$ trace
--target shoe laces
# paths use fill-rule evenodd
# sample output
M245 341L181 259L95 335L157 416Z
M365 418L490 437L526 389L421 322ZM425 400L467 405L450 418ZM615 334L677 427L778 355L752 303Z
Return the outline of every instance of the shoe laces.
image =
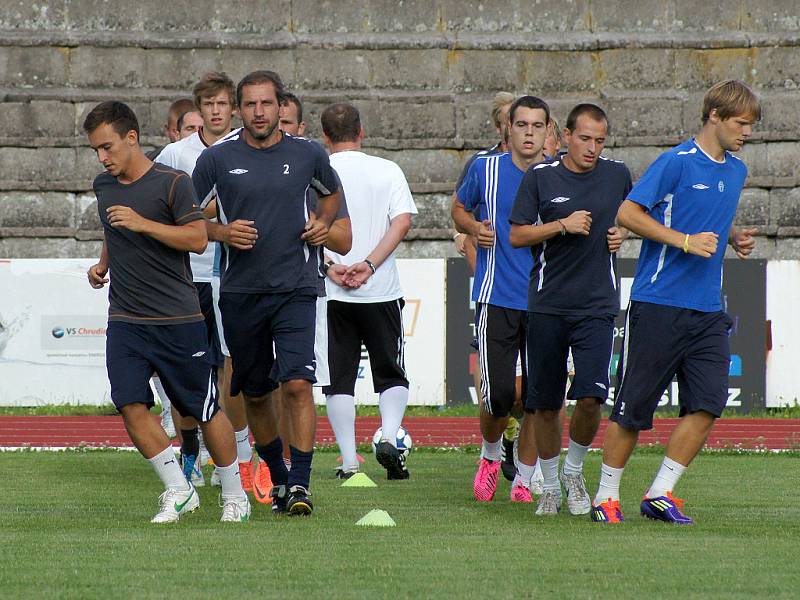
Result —
M160 510L162 511L174 504L174 498L178 491L172 488L167 488L159 497L158 501Z
M685 503L685 499L678 498L673 496L671 492L667 492L666 496L677 508L681 509L683 508Z
M545 510L557 510L559 504L560 498L555 491L551 490L545 490L540 500L542 508Z
M576 488L576 492L581 495L587 495L584 478L582 474L569 474L563 473L562 475L565 487L572 486Z
M237 497L230 497L226 498L220 495L218 500L218 504L222 509L222 518L228 518L239 519L246 514Z

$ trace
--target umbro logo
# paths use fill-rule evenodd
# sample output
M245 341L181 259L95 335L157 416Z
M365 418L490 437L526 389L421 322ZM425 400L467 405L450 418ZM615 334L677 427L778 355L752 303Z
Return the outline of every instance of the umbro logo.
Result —
M191 356L196 357L202 357L205 353L205 351L200 351L195 353Z
M699 184L695 184L691 187L694 189L701 190L705 190L710 189L709 186L705 185L701 183L697 183Z
M307 365L304 367L311 371L315 371L315 369L314 367L310 365Z
M596 385L602 389L606 390L607 388L607 387L604 383L596 382L595 381L595 385Z
M568 197L556 197L550 200L551 203L563 203L568 201L571 199Z
M247 173L249 171L246 169L237 168L229 171L230 174L239 175Z

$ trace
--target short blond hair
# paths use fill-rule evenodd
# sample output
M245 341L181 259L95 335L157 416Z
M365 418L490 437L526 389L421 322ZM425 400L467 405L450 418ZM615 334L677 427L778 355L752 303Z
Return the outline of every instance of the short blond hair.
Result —
M549 124L552 129L554 137L558 143L559 149L563 143L563 137L560 125L556 117L551 114Z
M503 108L512 104L515 100L515 96L509 92L501 91L495 95L492 101L491 117L495 128L499 129L501 125L500 119Z
M761 103L756 94L744 83L738 80L725 80L714 85L707 91L704 97L702 111L702 123L705 124L708 120L711 112L716 109L717 113L721 120L726 120L733 117L742 116L747 116L757 121L761 119Z

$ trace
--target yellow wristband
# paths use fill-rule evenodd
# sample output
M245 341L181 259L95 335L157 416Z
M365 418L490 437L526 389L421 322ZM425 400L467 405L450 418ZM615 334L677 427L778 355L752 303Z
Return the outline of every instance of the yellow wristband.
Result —
M688 253L689 247L689 234L686 234L684 240L683 247L683 251L684 253Z

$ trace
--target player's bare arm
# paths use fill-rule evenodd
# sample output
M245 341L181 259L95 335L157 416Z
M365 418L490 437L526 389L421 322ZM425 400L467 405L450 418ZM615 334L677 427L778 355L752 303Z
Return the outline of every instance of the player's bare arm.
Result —
M615 226L608 229L607 236L607 241L609 252L614 253L618 251L622 244L629 236L630 232L626 228L619 226Z
M412 218L410 213L403 213L393 218L386 233L380 241L364 260L349 266L346 271L345 282L349 287L357 288L363 285L397 247L411 229Z
M558 235L589 235L592 220L590 211L578 210L566 217L549 223L538 225L532 224L528 225L512 224L510 234L510 242L513 247L517 248L537 245Z
M252 249L258 238L258 232L254 226L254 221L238 219L230 223L226 224L217 223L206 220L205 224L209 240L222 242L238 250L248 250Z
M651 217L644 207L630 200L625 200L619 209L617 220L619 224L640 236L656 242L679 248L688 253L706 258L710 257L716 253L719 235L713 232L703 232L695 234L683 233L664 226Z
M316 214L312 213L305 226L301 239L312 245L318 246L326 244L330 232L330 228L334 222L339 209L341 196L338 191L326 196L320 196L318 200Z
M348 253L352 247L352 231L351 222L349 217L345 217L337 220L331 225L325 247L330 250L339 254L344 255Z
M106 277L109 267L107 243L104 238L99 262L89 268L87 272L87 275L90 286L95 289L101 289L110 280Z
M757 233L757 228L744 228L740 229L732 224L729 234L728 242L734 250L737 256L741 259L746 259L752 252L756 244L755 234Z
M490 221L477 221L472 213L466 210L463 203L459 201L457 197L454 197L451 213L457 231L471 235L476 239L478 245L485 248L490 248L494 246L495 238L495 233Z
M111 226L117 228L124 228L134 232L147 235L176 250L201 254L207 247L208 238L204 221L195 221L182 225L167 225L144 218L131 208L126 206L116 205L107 208L107 216Z

